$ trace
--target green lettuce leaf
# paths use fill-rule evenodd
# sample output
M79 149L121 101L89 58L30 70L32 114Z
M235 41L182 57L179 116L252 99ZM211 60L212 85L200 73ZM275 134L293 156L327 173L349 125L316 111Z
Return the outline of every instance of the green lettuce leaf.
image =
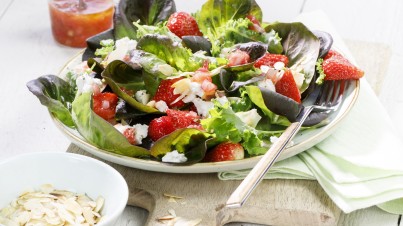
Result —
M108 122L103 119L93 112L91 107L92 99L92 95L89 93L84 93L75 99L72 105L72 115L78 131L86 140L95 146L102 149L113 153L131 157L137 157L148 156L151 154L148 150L141 147L130 144L125 137Z
M269 138L270 131L260 131L248 125L241 120L235 113L232 108L228 104L222 105L215 101L215 107L209 111L211 117L201 120L202 127L206 129L206 131L214 132L215 136L215 142L220 142L229 141L237 143L241 143L242 145L250 156L259 155L265 153L267 150L266 144L270 144L270 140L263 140L263 138ZM274 131L273 135L278 133L278 131Z
M266 105L261 90L256 86L249 85L244 87L244 91L248 96L253 103L255 105L266 115L268 120L269 120L269 124L273 124L287 126L291 123L290 122L286 117L278 115L269 110Z
M46 75L30 81L27 84L28 89L38 98L42 105L46 106L51 113L65 125L72 128L76 126L75 125L71 115L71 109L72 103L75 97L75 92L73 87L71 87L69 83L58 77L54 75Z
M124 62L116 60L108 64L108 65L102 73L102 77L105 79L106 83L110 86L114 93L124 100L133 107L143 112L152 113L158 112L158 110L152 107L143 104L139 102L134 98L126 92L122 91L122 87L127 90L133 91L133 95L137 91L147 89L144 82L141 71L135 70Z
M114 19L114 29L115 41L124 37L128 37L131 39L137 39L137 27L133 25L133 22L139 21L140 24L150 25L154 25L163 21L166 21L172 13L176 12L176 6L174 0L121 0L116 8Z
M166 62L155 55L141 50L133 50L130 54L132 58L131 59L131 63L138 64L142 67L144 71L153 75L153 77L157 78L164 79L176 72L176 69L171 66Z
M202 66L203 61L199 60L193 56L192 52L188 49L175 42L167 36L161 35L146 35L138 41L137 48L138 49L151 53L155 55L166 62L170 65L182 71L194 71Z
M187 164L195 163L200 161L204 158L206 151L208 147L206 143L212 136L211 134L201 131L197 129L189 128L182 128L184 129L179 129L164 137L155 142L150 151L151 155L157 158L161 159L166 153L176 150L180 153L184 153L188 160L186 163Z
M307 89L311 81L314 76L315 70L315 65L317 61L320 49L320 40L303 24L299 22L293 23L274 23L265 27L266 32L272 30L276 31L281 39L284 50L283 53L288 57L289 61L288 67L293 69L304 74L305 78L303 84L300 89L301 93Z
M246 18L247 15L251 15L261 22L262 18L262 12L255 0L246 0L242 1L236 0L208 0L202 7L200 11L195 14L195 18L197 21L200 29L204 35L211 33L216 37L219 37L221 32L220 27L225 26L226 23L231 20L236 20L242 18Z

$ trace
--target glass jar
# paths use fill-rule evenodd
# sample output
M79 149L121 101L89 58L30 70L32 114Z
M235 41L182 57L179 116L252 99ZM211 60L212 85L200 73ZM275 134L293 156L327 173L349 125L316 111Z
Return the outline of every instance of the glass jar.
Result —
M56 41L64 45L72 47L86 47L86 39L104 31L112 27L113 23L114 5L113 0L48 0L52 31L54 37Z

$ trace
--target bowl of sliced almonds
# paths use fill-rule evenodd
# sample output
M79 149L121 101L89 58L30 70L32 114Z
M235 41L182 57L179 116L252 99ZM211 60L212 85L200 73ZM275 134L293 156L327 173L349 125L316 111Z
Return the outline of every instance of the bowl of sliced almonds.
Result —
M31 225L61 225L109 226L114 224L125 208L128 198L128 185L120 173L110 166L96 159L81 155L69 153L57 153L43 152L20 155L0 162L0 225L10 226Z

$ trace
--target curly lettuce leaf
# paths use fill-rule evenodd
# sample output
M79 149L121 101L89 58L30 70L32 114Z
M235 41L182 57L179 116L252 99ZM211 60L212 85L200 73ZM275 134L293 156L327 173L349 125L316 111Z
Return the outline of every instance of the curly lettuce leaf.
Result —
M100 44L101 48L96 49L95 54L95 56L98 56L102 58L103 59L111 52L114 50L115 43L113 39L108 39L100 41Z
M201 120L202 127L208 131L212 132L216 135L214 139L216 142L231 141L237 143L241 143L242 145L248 153L251 156L263 154L267 151L266 144L270 142L261 138L267 137L267 133L271 133L268 131L260 131L248 125L238 117L229 104L222 105L215 101L215 107L209 111L211 117ZM263 133L263 136L259 135Z
M75 125L71 115L71 111L72 103L75 97L75 92L73 87L71 87L69 83L58 77L54 75L46 75L30 81L27 84L28 89L38 98L42 105L46 106L51 113L65 125L72 128L76 126Z
M316 69L319 75L315 82L317 83L315 84L321 85L323 83L326 76L326 75L323 70L322 63L323 65L323 59L322 58L318 59L318 60L316 64Z
M181 42L181 38L180 38L173 33L169 30L165 23L159 23L155 25L144 25L139 23L139 21L137 21L133 22L133 24L137 29L137 41L146 35L151 34L159 35L163 35L167 36L171 39L177 42Z
M255 0L246 0L242 1L236 0L208 0L202 7L200 11L195 14L195 18L197 21L200 29L204 35L211 33L216 37L220 36L220 27L225 26L226 23L231 20L236 20L242 18L246 18L247 15L251 15L255 17L260 23L262 19L262 12Z
M137 157L148 156L151 154L148 150L141 147L130 144L125 137L108 122L103 119L93 112L91 106L92 101L92 97L91 93L84 93L75 99L72 105L72 113L73 119L75 123L80 134L89 142L95 146L102 149L113 153L131 157Z

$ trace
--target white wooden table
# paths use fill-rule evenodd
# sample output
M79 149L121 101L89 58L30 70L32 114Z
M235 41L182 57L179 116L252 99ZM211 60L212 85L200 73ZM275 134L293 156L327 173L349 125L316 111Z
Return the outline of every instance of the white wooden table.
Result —
M0 89L1 104L0 119L0 160L23 153L45 151L56 151L65 152L70 142L53 124L45 107L41 106L36 98L28 90L25 85L27 81L45 74L55 74L65 62L80 50L59 45L52 38L46 0L27 1L21 0L0 0L0 76L2 85ZM367 77L394 122L401 138L403 138L403 120L399 120L403 112L403 95L399 89L403 81L403 72L401 68L403 60L403 27L401 23L403 19L403 0L358 0L352 1L344 0L334 1L312 0L277 0L273 1L256 0L264 10L265 21L290 21L300 13L321 10L325 12L338 32L344 39L379 43L390 51L391 55L385 62L390 62L386 71L382 71L380 75ZM399 216L385 213L375 207L357 211L342 217L339 225L391 225L395 226L400 223ZM117 225L142 225L148 213L138 208L128 207ZM178 10L194 11L205 1L195 1L177 0ZM384 76L381 83L377 80L380 76Z

